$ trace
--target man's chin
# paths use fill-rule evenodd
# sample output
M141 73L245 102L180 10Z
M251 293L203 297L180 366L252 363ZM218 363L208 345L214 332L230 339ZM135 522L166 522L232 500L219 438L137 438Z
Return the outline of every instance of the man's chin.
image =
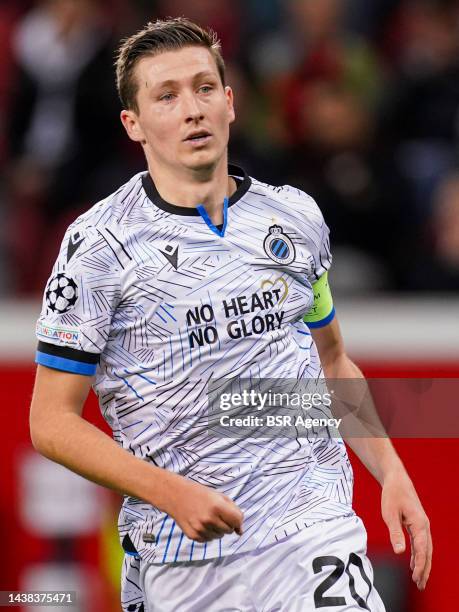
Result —
M221 159L221 156L219 156L205 152L199 152L199 155L195 155L187 159L184 164L188 169L197 172L205 172L212 171L216 168L218 164Z

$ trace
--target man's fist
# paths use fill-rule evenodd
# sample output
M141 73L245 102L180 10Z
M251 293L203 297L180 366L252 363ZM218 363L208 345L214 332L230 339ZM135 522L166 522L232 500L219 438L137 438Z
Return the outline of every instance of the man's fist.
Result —
M174 518L187 537L198 542L204 542L220 538L226 534L235 533L242 535L243 514L239 508L229 497L210 488L178 475L169 473L164 483L165 487L161 509Z

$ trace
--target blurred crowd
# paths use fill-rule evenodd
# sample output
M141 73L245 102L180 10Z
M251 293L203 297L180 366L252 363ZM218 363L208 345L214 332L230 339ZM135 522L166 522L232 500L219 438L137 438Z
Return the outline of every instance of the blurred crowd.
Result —
M114 83L113 56L119 40L157 17L184 15L216 30L222 41L229 82L235 93L237 120L232 128L230 159L243 165L249 174L271 184L293 184L317 199L330 227L334 257L333 290L353 295L377 291L459 291L459 0L0 0L0 239L0 296L19 296L40 294L66 226L80 213L116 189L135 172L146 169L141 150L125 137L118 117L120 109Z

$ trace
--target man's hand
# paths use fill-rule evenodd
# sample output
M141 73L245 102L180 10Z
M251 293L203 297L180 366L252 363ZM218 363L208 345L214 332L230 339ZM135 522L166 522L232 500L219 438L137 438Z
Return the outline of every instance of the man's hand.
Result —
M82 410L92 382L89 377L71 374L39 366L31 409L31 432L33 444L37 451L49 458L62 464L84 477L125 494L147 501L173 517L188 537L199 542L205 542L233 532L242 535L243 514L230 498L212 489L139 459L119 446L114 440L82 418Z
M383 518L389 530L391 543L396 554L401 554L406 550L405 537L402 527L405 527L410 537L411 547L411 557L410 566L413 573L412 578L420 591L424 589L430 574L433 548L429 520L421 504L412 482L404 471L398 471L387 476L383 482L381 506Z
M160 502L161 509L173 517L181 528L187 537L199 542L204 542L223 537L225 534L236 533L242 536L242 528L243 514L239 508L229 497L210 488L175 474L168 473L164 482L164 498Z

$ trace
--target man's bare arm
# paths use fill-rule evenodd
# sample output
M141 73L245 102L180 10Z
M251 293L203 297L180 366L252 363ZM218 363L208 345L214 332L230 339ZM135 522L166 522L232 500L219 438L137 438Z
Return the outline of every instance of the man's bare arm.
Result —
M405 551L405 541L403 526L407 529L411 542L411 568L413 572L413 580L420 589L424 589L430 573L432 554L432 542L429 521L415 490L414 486L392 444L388 437L373 437L349 436L345 440L362 462L382 486L382 516L388 527L393 548L397 554ZM346 354L337 318L335 317L331 323L321 328L311 329L313 338L317 346L325 374L327 379L365 379L362 373ZM381 426L379 419L370 402L362 403L363 411L359 416L364 422Z
M229 498L209 488L137 458L119 446L107 435L82 417L82 411L92 383L92 378L58 371L42 366L38 367L30 414L30 427L32 442L38 452L92 481L117 491L146 501L172 516L189 538L202 542L220 537L231 532L242 533L242 512Z

